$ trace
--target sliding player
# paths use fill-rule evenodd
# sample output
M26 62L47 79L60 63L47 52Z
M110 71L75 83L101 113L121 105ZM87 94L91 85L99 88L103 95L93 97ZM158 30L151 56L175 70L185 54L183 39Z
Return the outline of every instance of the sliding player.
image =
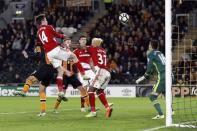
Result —
M108 119L111 115L113 110L112 107L110 107L105 95L104 90L109 82L111 77L110 73L107 69L107 63L106 52L101 46L103 40L99 38L93 38L92 41L92 46L88 47L87 46L87 51L90 53L93 63L95 67L96 73L96 75L92 81L91 80L90 86L88 91L90 103L91 108L91 112L85 117L96 117L97 115L95 107L95 96L94 92L96 92L98 96L99 99L104 106L106 110L106 116Z
M63 87L63 76L64 70L62 66L62 60L67 61L68 58L72 57L74 62L82 75L83 75L84 79L88 79L86 75L85 77L85 72L80 63L75 55L75 54L70 51L66 51L60 48L60 47L54 38L55 37L59 38L63 38L66 37L62 34L57 33L52 26L48 25L48 23L44 14L43 14L36 16L36 22L39 27L37 33L38 39L42 44L49 60L53 66L53 67L57 69L57 81L58 89L59 91L58 96L62 97L64 96Z
M69 84L71 84L74 89L78 89L81 93L81 108L84 108L85 107L84 102L88 102L87 105L89 108L89 98L87 97L87 93L86 88L84 88L82 87L82 83L80 81L78 77L78 71L75 64L74 63L72 59L68 59L68 60L63 62L63 66L64 70L68 71L66 72L64 72L63 82L64 84L63 90L64 88L64 92L66 95L66 89L67 89ZM66 38L62 44L62 47L66 50L70 50L71 40L70 38ZM57 110L62 100L62 98L60 97L58 97L56 103L55 102L54 112L57 113Z
M147 79L152 71L153 70L155 70L157 73L157 82L153 87L151 95L149 97L154 106L154 107L158 113L159 114L152 118L153 119L163 119L164 117L164 115L162 111L159 103L157 99L157 98L159 94L164 94L165 96L165 58L163 54L159 51L158 52L159 45L158 41L152 40L149 45L149 50L147 52L147 69L144 75L138 79L136 81L137 84L144 80L145 79Z

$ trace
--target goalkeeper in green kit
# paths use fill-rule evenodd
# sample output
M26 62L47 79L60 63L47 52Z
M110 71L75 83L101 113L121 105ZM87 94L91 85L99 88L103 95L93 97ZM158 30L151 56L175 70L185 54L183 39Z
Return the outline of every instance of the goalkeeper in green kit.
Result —
M159 45L158 41L152 40L149 44L149 50L147 52L147 69L144 75L136 80L137 85L138 84L145 79L147 79L150 75L152 71L155 71L157 74L157 82L153 87L152 91L149 97L154 106L154 107L158 113L159 114L152 118L153 119L163 119L164 117L164 115L162 111L159 103L157 99L157 98L159 95L160 94L164 94L165 96L165 58L163 54L159 51L158 52Z

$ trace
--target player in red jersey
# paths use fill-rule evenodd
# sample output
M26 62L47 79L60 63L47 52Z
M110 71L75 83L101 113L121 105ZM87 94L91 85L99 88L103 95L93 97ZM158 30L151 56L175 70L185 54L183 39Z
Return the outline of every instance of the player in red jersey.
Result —
M91 78L94 78L95 76L95 74L92 69L94 69L92 64L91 63L91 57L87 50L86 51L86 46L87 40L85 36L80 36L79 41L79 48L78 48L73 51L81 63L83 68L84 68L86 75L90 77L90 80L83 80L79 74L80 78L81 83L82 82L84 88L87 89L88 86L89 88L90 84ZM85 99L85 102L89 108L89 100L88 95L87 93L82 95L85 96L81 99L82 103ZM81 112L86 112L86 109L83 107L81 107Z
M88 91L90 103L91 108L91 112L85 117L95 117L97 116L95 106L95 97L94 92L96 92L98 96L98 97L101 102L105 107L106 111L106 116L107 118L110 117L113 110L109 104L107 100L105 95L104 90L109 82L111 77L110 73L107 69L107 64L106 53L105 48L104 50L101 46L101 42L102 44L103 40L99 38L93 38L92 41L92 46L88 47L87 46L87 50L90 54L93 61L93 63L95 67L96 72L96 76L94 78L90 83L90 87Z
M63 38L66 37L62 34L57 33L52 26L48 25L48 23L44 14L43 14L36 16L36 22L39 27L37 33L38 39L42 44L49 60L53 66L53 67L57 69L58 74L57 75L57 81L58 89L59 91L58 96L62 97L64 96L63 87L63 74L64 70L62 66L62 60L67 61L68 58L72 58L77 67L83 76L87 78L88 77L84 75L85 73L85 72L77 58L75 54L70 51L67 51L61 48L60 47L57 42L56 43L55 37L59 38Z
M72 60L73 59L68 59L67 61L63 61L63 66L65 70L66 70L68 71L64 73L64 80L63 78L64 84L64 91L66 95L66 89L67 89L69 84L71 84L72 85L74 89L78 89L80 91L81 95L81 100L83 99L83 101L81 101L81 106L81 107L85 107L84 103L87 102L86 105L89 107L89 98L86 96L88 96L87 94L87 90L84 88L83 88L82 84L79 79L78 75L78 71ZM70 50L71 46L71 40L70 38L66 38L62 44L61 43L62 48L67 49L65 50ZM55 102L54 112L56 113L59 106L62 100L62 98L58 97L56 103Z

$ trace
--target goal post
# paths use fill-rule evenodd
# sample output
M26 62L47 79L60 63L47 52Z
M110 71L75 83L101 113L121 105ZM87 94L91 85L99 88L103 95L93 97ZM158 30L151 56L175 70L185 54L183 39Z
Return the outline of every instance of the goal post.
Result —
M172 50L171 52L172 46L172 18L171 7L172 9L171 2L173 1L169 0L166 0L165 3L165 49L166 59L165 74L166 82L165 80L166 90L166 125L167 127L172 126L172 94L171 90L172 84L172 64L171 66L172 60Z
M196 35L197 31L197 27L193 28L192 26L188 25L190 28L189 32L186 33L180 40L179 35L184 35L178 32L178 39L176 45L172 44L173 39L172 38L172 10L171 12L172 6L172 0L166 0L165 3L165 47L166 65L165 70L166 70L165 74L166 82L165 80L166 88L166 121L165 126L168 127L172 126L175 127L180 127L197 128L197 84L196 86L197 80L197 44L194 44L194 40L197 39ZM175 76L176 80L176 84L172 84L172 73L176 72ZM172 109L174 114L172 116Z

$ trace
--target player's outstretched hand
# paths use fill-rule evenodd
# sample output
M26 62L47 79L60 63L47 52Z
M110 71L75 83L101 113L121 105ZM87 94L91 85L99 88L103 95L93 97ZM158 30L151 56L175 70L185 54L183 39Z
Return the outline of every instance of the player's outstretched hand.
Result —
M136 80L136 84L138 84L146 78L143 76L141 77Z

